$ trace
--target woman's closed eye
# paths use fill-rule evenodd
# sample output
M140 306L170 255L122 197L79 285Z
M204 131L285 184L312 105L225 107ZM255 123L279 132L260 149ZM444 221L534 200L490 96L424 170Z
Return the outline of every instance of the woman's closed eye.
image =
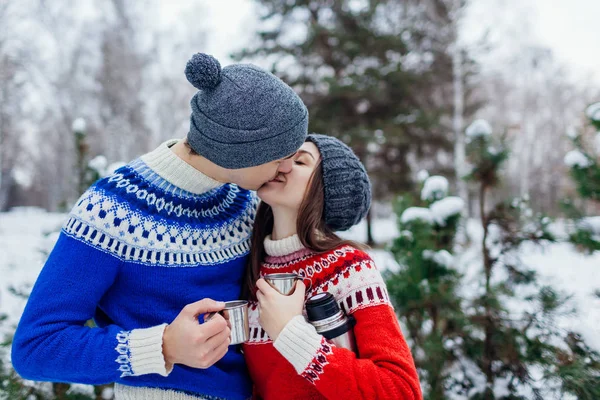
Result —
M308 165L307 155L301 154L295 160L295 164L298 165Z
M315 157L309 152L301 149L298 152L294 162L297 165L301 165L310 166L314 164Z

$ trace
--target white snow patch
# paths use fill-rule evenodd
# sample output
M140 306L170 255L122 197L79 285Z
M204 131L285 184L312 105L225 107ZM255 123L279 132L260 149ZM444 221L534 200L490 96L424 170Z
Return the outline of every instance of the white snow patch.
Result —
M467 127L466 132L467 137L472 138L488 136L492 135L492 128L490 124L486 120L482 119L477 119Z
M85 132L87 127L86 121L82 118L78 118L74 120L72 124L72 128L73 132Z
M569 138L574 139L578 137L579 136L579 132L578 131L575 127L571 126L567 128L566 134Z
M436 252L429 250L424 250L422 254L423 258L433 260L437 264L448 268L452 267L454 262L454 258L451 253L446 250L440 250Z
M596 102L598 103L591 104L586 110L586 115L591 119L595 121L600 121L600 102Z
M577 150L572 150L566 154L564 158L564 162L568 167L573 168L573 167L586 168L593 164L581 151Z
M103 175L105 171L108 164L108 161L106 157L102 155L98 155L89 161L88 166L96 171L101 175Z
M373 221L372 232L373 238L376 243L388 243L399 235L398 227L395 214L391 217L386 219L374 219ZM349 240L353 240L358 242L365 243L367 239L367 225L366 220L362 220L361 222L350 229L342 232L336 232L336 234L342 238Z
M492 146L489 146L487 150L489 154L493 155L497 155L499 152L499 150Z
M90 397L95 398L94 388L92 385L78 384L71 384L71 385L68 391L69 394L79 394L86 395ZM111 399L112 397L108 398Z
M430 224L433 223L433 217L430 209L422 207L408 207L402 214L400 220L402 224L406 224L414 221L419 220Z
M102 398L106 400L109 400L114 398L114 389L110 387L106 387L108 388L104 388L102 392Z
M585 230L589 232L593 235L593 239L600 241L600 216L593 216L591 217L585 217L578 221L577 226L581 229Z
M450 196L436 202L431 205L430 208L433 219L438 225L445 226L446 220L450 217L461 213L465 205L464 200L459 197L454 196Z
M417 174L417 179L419 182L423 182L429 178L429 174L427 170L420 170Z
M10 212L0 213L0 276L2 277L0 287L0 312L8 315L8 325L17 323L24 308L26 300L9 293L9 287L13 287L20 291L29 292L38 275L45 260L45 252L49 252L55 244L57 234L49 234L53 232L58 232L68 217L64 214L47 213L44 209L24 207L15 207Z
M401 268L400 264L396 261L392 254L388 251L380 249L371 249L367 252L373 260L377 268L380 272L389 271L395 273L400 272Z
M16 166L18 167L13 168L12 171L12 176L19 185L25 188L30 188L33 182L33 174L29 171L21 167Z
M434 200L442 198L446 196L448 191L448 181L444 176L435 175L437 176L432 176L426 179L423 188L421 192L421 200Z

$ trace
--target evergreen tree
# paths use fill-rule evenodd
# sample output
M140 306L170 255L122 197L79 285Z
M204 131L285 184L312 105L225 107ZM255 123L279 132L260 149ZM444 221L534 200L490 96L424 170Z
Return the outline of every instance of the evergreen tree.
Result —
M375 200L385 200L395 193L412 189L410 158L436 160L440 149L449 155L446 172L452 173L453 167L451 163L453 148L448 127L442 126L441 119L452 114L452 60L448 50L448 41L452 40L452 6L463 2L436 0L429 2L372 0L368 1L332 0L302 0L290 1L256 0L260 6L262 23L257 46L240 51L235 57L262 63L269 62L273 72L295 88L307 105L310 113L310 130L338 137L351 146L366 166L372 179Z
M582 199L600 206L600 103L596 103L589 106L586 111L586 115L590 122L591 127L598 131L592 134L593 142L585 140L590 138L574 131L570 136L575 148L566 155L564 160L576 185L577 191ZM575 226L570 233L570 241L580 249L586 252L600 251L600 216L591 216L586 217L583 211L574 206L572 201L568 200L562 204L568 215L576 220Z
M417 366L421 374L421 381L428 399L444 399L448 386L458 384L451 368L457 357L453 349L453 342L462 342L461 333L466 322L461 307L461 300L456 290L461 278L456 270L453 254L455 238L464 206L463 200L457 197L447 197L448 185L446 178L439 176L431 176L424 181L420 199L414 199L409 195L405 196L398 202L397 211L400 216L399 227L401 234L394 242L391 249L397 260L405 268L389 277L387 283L390 294L395 301L396 309L407 328L408 337Z
M543 399L554 392L572 394L581 399L593 399L600 395L600 374L598 353L588 348L575 332L564 333L556 324L557 317L574 313L568 306L568 298L550 287L539 284L535 272L519 258L521 246L526 243L540 244L553 242L554 238L549 232L550 219L533 213L525 199L516 199L511 202L501 202L488 209L489 196L492 189L498 186L500 170L509 156L509 151L503 140L495 142L488 122L478 120L467 129L468 140L467 153L473 168L467 179L478 187L481 222L483 233L481 243L483 266L481 287L467 303L469 324L465 330L462 352L477 368L475 374L483 374L485 381L471 392L471 399ZM472 381L476 383L477 377L471 376Z
M407 335L418 368L426 399L468 398L474 400L563 398L567 393L579 399L594 399L600 397L600 355L584 343L576 332L564 330L556 324L559 317L572 316L575 311L569 306L569 297L549 286L540 284L535 271L521 260L520 256L523 245L551 243L555 240L549 232L550 218L532 212L527 200L520 199L492 204L492 191L499 186L502 167L510 155L503 139L495 140L489 123L480 119L467 128L467 153L472 172L465 178L478 189L481 220L480 233L467 251L454 243L463 205L460 199L447 196L447 181L438 175L425 180L420 199L404 196L398 204L400 236L394 243L392 251L403 268L397 273L388 276L388 287L401 320L407 328ZM469 280L457 271L469 274ZM479 255L472 263L473 254Z

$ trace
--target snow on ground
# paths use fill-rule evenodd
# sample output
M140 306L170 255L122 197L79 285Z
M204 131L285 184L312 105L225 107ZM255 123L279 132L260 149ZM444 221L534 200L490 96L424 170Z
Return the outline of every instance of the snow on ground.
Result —
M571 303L578 311L576 316L569 318L562 318L558 322L563 329L571 329L581 333L587 343L600 351L600 299L594 295L595 290L600 290L600 252L596 252L590 256L579 253L569 243L557 243L540 246L529 244L522 248L519 255L524 264L538 272L539 285L549 285L567 295L573 295ZM482 236L482 229L479 221L469 220L467 226L467 233L476 246L472 246L460 255L459 270L465 274L469 290L477 290L480 285L481 257L478 247ZM554 230L560 231L564 228L555 225ZM510 305L515 308L525 305Z
M37 277L45 259L43 252L51 249L57 238L57 233L66 219L66 214L48 213L41 209L29 208L18 208L8 213L0 213L0 314L8 314L10 323L17 323L25 304L25 300L15 296L9 292L9 286L29 293L30 287Z
M567 329L572 329L582 334L586 342L596 349L600 351L600 299L594 295L594 290L600 290L600 251L592 256L586 256L574 252L573 247L565 243L551 245L544 249L535 248L531 249L523 249L526 253L523 258L527 264L536 266L536 269L540 275L540 283L551 285L562 290L568 294L572 294L574 306L579 310L578 316L568 320L560 321L561 326Z

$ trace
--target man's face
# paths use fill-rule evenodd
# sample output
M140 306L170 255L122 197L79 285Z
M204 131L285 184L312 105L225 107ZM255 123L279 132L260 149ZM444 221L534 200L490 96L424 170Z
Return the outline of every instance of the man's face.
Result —
M266 183L276 178L279 173L288 173L292 170L294 153L288 157L280 160L273 161L269 163L247 168L232 170L231 169L230 182L236 184L242 188L249 190L257 190Z

